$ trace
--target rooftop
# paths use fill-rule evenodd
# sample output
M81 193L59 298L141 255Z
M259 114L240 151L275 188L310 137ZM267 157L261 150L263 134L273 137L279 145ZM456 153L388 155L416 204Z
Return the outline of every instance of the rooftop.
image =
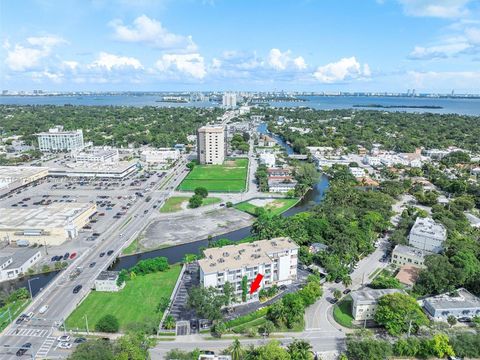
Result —
M49 169L45 167L23 166L0 166L0 181L5 180L9 180L9 182L33 176Z
M423 301L430 304L433 308L438 309L447 309L470 308L476 308L480 309L480 299L469 292L465 288L460 288L454 293L447 293L427 298Z
M389 294L398 293L403 293L403 290L397 289L369 289L365 290L352 291L351 295L353 301L359 303L374 303L381 297Z
M420 249L410 246L398 244L399 245L396 245L393 251L394 252L411 257L414 257L423 258L427 255L431 255L432 253L428 251Z
M410 232L410 236L412 234L419 236L424 236L434 238L441 240L445 240L447 235L445 227L439 223L435 222L432 218L425 218L417 217L417 218Z
M96 280L107 280L116 281L118 277L119 273L119 271L102 271L99 275Z
M221 271L225 271L231 269L239 269L245 267L250 267L266 263L271 263L273 260L273 255L284 252L288 250L298 249L298 245L293 242L290 238L282 237L284 238L276 238L269 240L262 240L251 243L247 243L230 245L219 248L209 248L204 251L205 257L198 262L204 273L213 273Z
M0 230L9 230L22 229L26 230L31 229L43 229L64 227L69 224L69 219L72 219L88 210L93 204L89 203L63 203L59 204L54 204L40 207L18 208L0 208Z
M90 163L86 164L82 162L76 163L69 163L62 167L58 166L50 168L50 172L56 175L63 173L67 173L74 172L76 173L81 172L87 173L98 172L122 173L131 167L136 166L137 162L133 161L119 161L114 163Z
M0 250L0 264L5 263L8 259L12 258L12 263L8 265L5 269L17 268L21 266L28 260L41 250L38 248L20 248L16 249L5 250L5 249Z

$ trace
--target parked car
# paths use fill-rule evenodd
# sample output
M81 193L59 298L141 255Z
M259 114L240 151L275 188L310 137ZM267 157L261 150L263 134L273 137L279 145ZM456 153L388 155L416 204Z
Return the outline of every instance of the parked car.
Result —
M76 257L77 253L76 252L72 252L74 253L71 253L69 258L72 259L74 259Z
M76 338L74 341L74 343L81 344L79 343L83 343L87 341L87 339L83 337L78 337L80 338Z
M72 346L72 344L68 342L63 342L59 343L58 347L62 349L70 349Z
M99 255L99 257L104 257L105 256L105 252L101 252Z
M328 300L331 304L335 304L339 301L335 298L329 298Z
M57 341L62 342L70 342L71 338L69 335L63 335L59 337L58 336Z
M343 293L344 295L345 293L345 295L350 293L351 291L351 289L348 289L348 288L344 290Z
M109 250L107 253L108 256L112 255L114 251L113 250Z
M70 252L69 254L68 252L64 254L63 259L63 260L67 260L69 258L70 254Z
M96 265L96 262L93 262L89 264L89 267L92 268Z
M75 294L79 292L82 288L82 285L78 285L73 289L73 293Z

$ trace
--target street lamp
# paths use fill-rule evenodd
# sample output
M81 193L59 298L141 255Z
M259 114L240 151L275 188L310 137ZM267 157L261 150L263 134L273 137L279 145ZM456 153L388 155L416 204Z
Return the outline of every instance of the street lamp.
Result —
M36 278L32 278L27 280L29 289L30 297L32 300L33 298L32 292L31 288L31 284L30 283L31 281L39 279L39 277L34 277Z

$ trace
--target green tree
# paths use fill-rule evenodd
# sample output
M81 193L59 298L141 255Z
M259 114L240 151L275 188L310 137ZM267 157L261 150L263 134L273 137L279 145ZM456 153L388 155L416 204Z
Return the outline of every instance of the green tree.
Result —
M114 315L108 314L98 320L98 321L95 325L95 330L99 332L104 332L113 333L118 332L119 328L119 321Z
M192 208L197 208L201 206L203 201L203 200L202 196L194 194L189 200L189 207Z
M168 296L164 296L159 299L159 302L156 309L157 313L161 313L165 312L170 304L170 298L166 297Z
M221 322L217 322L212 328L212 335L214 335L216 337L221 338L221 336L227 332L227 328L225 324L226 323L219 321Z
M402 288L402 286L398 279L392 276L380 274L371 282L370 287L374 288L375 289L398 289Z
M248 288L248 280L247 276L243 276L241 283L242 293L242 301L245 302L246 302L247 298Z
M176 327L176 322L173 316L172 315L168 315L164 320L163 327L166 329L175 329Z
M204 187L196 187L194 191L195 194L201 196L203 198L209 197L208 196L208 190Z
M363 360L384 360L391 356L392 352L392 348L389 342L381 340L365 339L360 340L354 339L347 339L347 350L346 352L348 359Z
M223 286L224 305L228 307L231 303L236 301L235 293L235 289L234 287L231 283L227 281Z
M423 325L427 325L429 321L425 314L415 300L411 296L400 293L394 293L383 296L379 299L377 309L374 317L376 322L384 326L391 335L397 336L407 332L416 333L419 327Z
M271 341L265 345L256 348L250 347L252 348L247 349L245 356L245 360L292 360L287 350L281 347L278 341Z
M237 339L235 339L229 351L232 358L232 360L242 360L244 355L244 351L239 340Z
M272 321L266 320L264 324L263 325L259 327L258 331L260 335L264 335L268 337L275 329L275 325Z
M288 328L292 328L301 321L302 321L304 313L304 306L302 298L298 294L290 293L282 297L283 308L284 312L283 317Z
M335 289L333 293L334 298L338 300L342 297L342 293L339 289Z
M115 356L113 350L113 343L100 339L89 341L84 343L80 344L75 348L73 352L68 358L70 360L90 360L95 359L110 360L114 360Z
M115 359L142 360L148 359L149 357L148 349L152 345L150 340L147 338L145 334L139 333L130 333L121 337L116 341L115 352Z
M448 324L452 327L453 326L457 323L457 320L455 316L451 315L450 314L447 318L447 320Z
M432 351L434 355L440 358L444 358L446 356L454 356L455 354L453 349L449 342L449 337L445 334L435 334L430 342Z
M313 360L312 347L307 341L303 340L296 339L291 343L289 344L287 348L290 355L291 359L300 360Z

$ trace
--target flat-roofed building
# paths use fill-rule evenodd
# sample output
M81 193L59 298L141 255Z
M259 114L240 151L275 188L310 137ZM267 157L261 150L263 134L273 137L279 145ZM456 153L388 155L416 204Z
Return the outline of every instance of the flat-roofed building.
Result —
M77 152L72 152L72 158L78 163L84 163L88 164L93 163L110 163L115 164L119 162L119 153L118 149L109 148L105 147L106 148L94 148Z
M19 240L28 240L29 244L50 245L59 245L67 240L77 237L79 230L85 226L89 221L91 216L96 212L96 204L92 203L58 203L40 207L20 208L0 208L0 239L14 243Z
M445 227L441 224L436 222L431 218L425 218L417 217L415 223L410 231L409 238L409 244L419 249L430 251L436 253L440 253L443 249L443 243L447 237L447 232Z
M145 162L149 167L160 167L164 168L164 167L177 161L180 157L180 152L178 149L170 148L161 148L153 150L143 150L140 157L141 161Z
M26 186L34 182L42 179L48 177L48 168L44 167L24 166L0 166L0 197L13 191L24 186Z
M395 246L392 252L391 259L392 263L400 266L405 265L413 265L419 267L424 267L425 256L434 254L428 251L409 246L399 244Z
M242 293L242 280L245 275L248 282L248 288L258 274L262 274L263 278L260 284L260 288L266 288L276 285L286 285L291 283L297 279L297 259L299 246L290 239L285 237L240 244L230 245L218 248L209 248L204 251L205 257L198 261L200 268L200 281L203 286L208 287L213 287L222 290L225 283L228 282L232 284L235 290L236 295L240 296ZM248 295L248 299L258 299L258 292L255 292L252 296Z
M265 165L268 167L266 168L271 168L275 166L276 160L276 158L274 154L272 153L261 153L259 159L260 163Z
M39 261L41 257L41 251L37 248L24 248L20 249L4 249L0 250L0 282L5 281L12 280L24 274L34 265Z
M95 291L112 292L117 292L125 287L125 282L123 282L121 286L118 286L117 282L119 275L119 271L102 271L99 275L95 280Z
M226 139L225 126L221 125L212 125L210 126L203 126L197 130L197 150L198 162L201 164L215 164L220 165L224 162L226 154Z
M359 321L364 320L368 320L373 319L378 305L378 300L382 297L386 295L397 293L404 293L404 291L399 289L368 289L364 290L360 290L351 292L352 302L352 315L355 320Z
M133 161L120 161L116 163L70 163L65 166L59 167L53 167L49 169L49 175L55 177L67 177L108 178L121 179L138 171L139 167L137 162Z
M72 131L64 131L62 126L56 126L52 128L47 132L42 132L37 134L39 147L39 150L43 152L66 152L80 150L84 149L83 131L80 129Z
M447 320L448 316L453 316L456 318L466 318L470 319L476 316L480 316L480 299L472 294L464 288L461 288L451 293L446 293L424 299L423 304L424 308L431 317L436 320Z

